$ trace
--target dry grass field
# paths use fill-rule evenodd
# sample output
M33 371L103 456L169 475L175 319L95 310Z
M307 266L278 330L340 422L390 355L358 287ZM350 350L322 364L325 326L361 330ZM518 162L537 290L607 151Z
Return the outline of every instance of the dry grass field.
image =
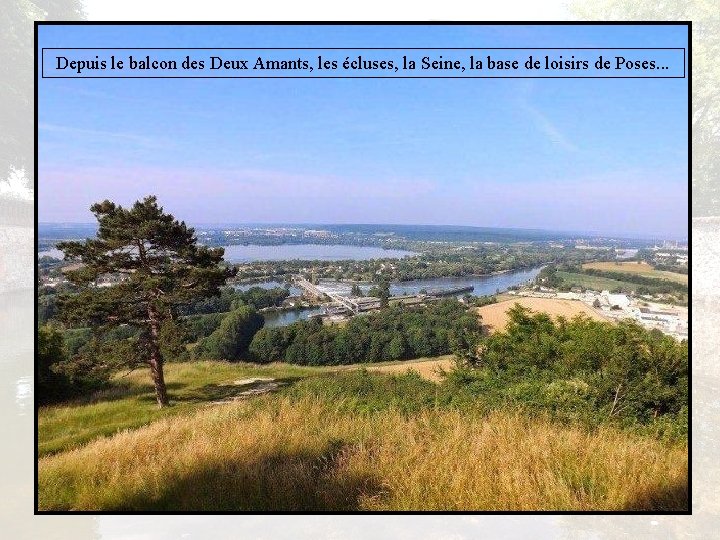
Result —
M594 269L603 271L629 273L636 274L652 278L664 279L687 285L688 283L688 275L672 272L656 270L646 262L625 261L623 262L599 262L587 263L583 265L583 269Z
M424 358L399 362L395 362L385 365L368 365L364 366L369 372L377 372L393 374L400 374L409 371L416 371L421 377L434 382L439 382L442 378L439 370L450 371L454 364L454 355L447 355L436 358Z
M477 308L477 313L482 316L483 326L492 332L504 330L509 318L506 312L517 303L536 312L544 312L553 317L561 316L569 318L582 314L587 316L594 320L607 321L599 312L579 301L562 299L548 298L516 297L516 298Z
M40 510L308 511L397 510L684 510L687 503L687 445L667 446L651 438L606 428L590 431L509 412L496 412L488 415L454 410L430 410L408 416L391 409L376 415L345 410L341 404L310 397L297 400L276 396L263 396L254 400L207 407L192 414L163 418L147 426L100 439L70 451L39 459L38 493Z

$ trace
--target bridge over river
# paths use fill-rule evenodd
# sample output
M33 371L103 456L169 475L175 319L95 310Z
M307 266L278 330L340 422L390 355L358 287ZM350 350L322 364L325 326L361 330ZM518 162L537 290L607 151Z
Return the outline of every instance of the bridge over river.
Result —
M328 297L335 302L354 314L381 308L381 304L379 299L375 297L348 297L335 293L322 290L301 276L295 276L295 284L305 292L309 296L317 298ZM401 301L412 299L419 301L427 299L434 299L445 296L451 296L475 290L473 286L466 286L448 289L428 291L428 294L413 295L394 298Z
M341 305L348 310L355 314L365 311L380 308L380 299L373 297L368 297L350 298L335 293L324 291L319 288L302 277L298 276L295 279L295 284L310 296L318 298L326 296L335 302Z

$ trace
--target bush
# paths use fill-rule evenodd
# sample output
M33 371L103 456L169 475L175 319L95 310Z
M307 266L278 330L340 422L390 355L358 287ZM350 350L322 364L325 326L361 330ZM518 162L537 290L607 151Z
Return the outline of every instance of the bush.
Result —
M599 424L609 421L639 425L657 425L664 422L663 432L688 436L686 415L688 400L688 342L680 343L658 331L649 331L632 322L608 323L578 317L569 321L562 318L554 321L544 313L534 314L517 304L509 311L510 319L505 332L493 334L483 341L480 354L472 367L466 366L448 378L449 383L469 390L494 404L509 403L552 412L558 417Z
M83 357L79 355L70 357L66 349L62 331L57 327L50 325L43 325L38 330L37 378L35 382L35 390L39 403L46 404L57 402L84 394L90 391L100 388L106 384L109 378L109 372L85 364Z
M71 387L70 380L62 373L57 372L57 366L67 359L62 332L53 326L45 325L38 329L37 378L35 382L35 392L40 403L48 403L60 400L69 394Z
M228 360L233 361L238 360L248 355L248 348L255 334L262 328L264 321L254 308L247 306L242 306L227 314L223 319L218 328L207 337L201 340L193 352L195 358Z
M188 340L191 342L195 342L213 333L220 325L222 321L228 314L228 312L222 312L218 313L200 314L188 316L184 319Z

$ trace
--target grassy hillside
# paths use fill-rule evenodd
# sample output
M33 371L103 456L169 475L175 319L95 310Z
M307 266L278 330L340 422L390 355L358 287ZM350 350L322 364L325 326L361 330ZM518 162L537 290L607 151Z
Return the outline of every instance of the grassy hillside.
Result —
M40 456L73 448L102 436L112 435L122 430L140 427L162 418L191 412L211 402L224 399L237 393L239 389L235 381L250 378L272 377L282 383L288 383L301 377L324 372L327 368L315 368L276 364L260 366L254 364L205 361L201 362L170 364L166 365L166 379L173 406L159 409L155 400L154 391L146 369L142 369L115 378L109 390L95 393L88 399L55 406L41 407L38 413L38 452ZM252 387L252 383L241 388L245 390Z
M141 369L115 377L109 390L97 392L87 399L39 408L38 416L38 455L42 456L69 450L98 438L113 435L124 430L141 427L159 419L193 412L214 402L230 399L240 393L261 386L264 381L246 382L251 379L271 378L279 384L279 390L290 386L301 379L332 373L360 369L362 365L323 367L311 367L277 363L264 365L215 361L193 362L167 364L164 371L173 406L159 409L155 400L154 390L146 370ZM437 358L403 362L372 363L367 369L402 373L411 367L428 378L438 378L433 368L439 363L447 369L452 357L448 355Z
M172 406L157 410L145 370L115 378L110 389L84 400L39 409L38 501L41 509L132 510L454 510L458 509L683 510L687 506L688 345L628 322L614 324L582 318L554 321L545 313L533 314L518 304L510 310L507 329L484 337L458 352L467 360L433 381L402 368L447 366L448 357L393 365L302 367L284 364L200 362L167 365L167 380Z
M41 509L124 510L333 510L454 510L458 509L509 510L557 509L588 510L683 509L687 496L687 449L685 445L667 446L650 438L606 428L591 431L507 412L482 413L430 408L411 415L392 407L375 412L362 410L342 399L335 401L314 397L264 396L257 399L205 408L187 416L161 419L142 429L127 431L39 461L39 505Z

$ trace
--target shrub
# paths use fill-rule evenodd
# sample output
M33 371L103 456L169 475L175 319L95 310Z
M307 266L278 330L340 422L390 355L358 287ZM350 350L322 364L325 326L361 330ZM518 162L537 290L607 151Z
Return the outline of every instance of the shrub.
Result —
M88 366L85 357L78 355L69 356L66 349L62 331L57 327L50 325L45 325L38 328L37 378L35 382L35 389L39 403L46 404L65 400L99 388L106 384L110 375L109 371L102 369L96 364Z
M213 359L221 359L233 361L238 360L248 355L248 348L254 336L264 323L262 316L253 308L249 306L241 306L226 315L217 329L199 343L193 352L196 358Z

